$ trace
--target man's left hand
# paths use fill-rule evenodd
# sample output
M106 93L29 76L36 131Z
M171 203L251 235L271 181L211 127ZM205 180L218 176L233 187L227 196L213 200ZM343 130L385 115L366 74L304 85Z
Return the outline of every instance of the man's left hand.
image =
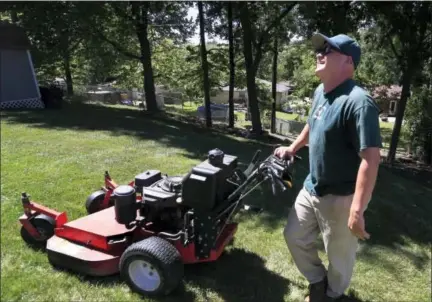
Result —
M355 211L350 211L350 216L348 222L348 226L353 235L362 240L365 240L370 238L370 234L366 232L365 227L365 223L363 214L359 212Z

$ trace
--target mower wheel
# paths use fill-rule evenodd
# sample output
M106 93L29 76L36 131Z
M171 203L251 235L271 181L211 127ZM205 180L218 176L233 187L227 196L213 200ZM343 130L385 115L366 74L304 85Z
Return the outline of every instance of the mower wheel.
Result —
M180 283L182 279L184 271L183 263L179 252L171 243L161 238L153 236L135 243L128 247L122 255L120 259L119 269L122 279L126 281L131 290L142 295L149 296L156 296L167 295L175 289Z
M44 214L39 214L31 219L30 222L37 230L40 234L42 238L36 238L31 235L23 225L21 228L21 236L24 241L28 244L37 248L45 248L48 239L54 235L55 221L53 218L48 216Z
M88 214L92 214L99 211L103 209L102 206L105 196L106 193L102 190L100 190L94 192L90 195L88 197L85 204L86 209ZM112 199L110 198L109 204L112 205Z

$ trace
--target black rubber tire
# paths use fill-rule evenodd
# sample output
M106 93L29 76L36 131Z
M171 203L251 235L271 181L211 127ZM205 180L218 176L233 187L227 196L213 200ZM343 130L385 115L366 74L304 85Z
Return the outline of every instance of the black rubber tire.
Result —
M43 234L43 238L39 239L34 238L22 225L21 230L21 236L24 241L28 244L35 248L44 249L49 238L50 238L54 235L55 221L54 219L44 214L39 214L30 220L31 224L40 232Z
M156 297L157 296L164 296L169 294L181 284L184 272L184 266L179 252L171 243L161 238L153 236L135 243L128 247L122 255L120 259L119 268L121 277L128 285L132 291L144 296ZM157 271L161 280L159 287L152 291L146 291L137 287L131 279L129 272L129 265L135 260L143 260L151 264Z
M97 212L103 209L102 207L102 203L105 197L105 191L101 190L94 192L90 195L88 197L85 204L86 209L88 214L92 214ZM112 202L112 198L110 198L110 206L114 205Z

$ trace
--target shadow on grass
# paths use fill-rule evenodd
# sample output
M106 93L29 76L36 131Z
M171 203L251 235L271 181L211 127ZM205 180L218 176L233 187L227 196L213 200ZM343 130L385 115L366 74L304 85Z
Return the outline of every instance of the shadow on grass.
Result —
M166 302L183 301L196 301L196 293L190 290L191 286L199 289L205 300L211 300L211 297L206 296L210 291L220 296L223 301L273 301L277 302L284 301L284 297L289 291L290 281L268 270L263 259L257 255L242 249L232 248L226 250L217 262L186 265L183 281L179 288L175 289L170 295L154 299L156 301ZM118 274L113 276L103 277L92 277L77 275L82 282L87 282L93 285L105 287L115 286L123 283ZM68 272L70 270L55 268L60 271Z
M266 268L264 259L255 254L242 249L232 248L227 250L217 262L187 266L187 276L186 281L203 289L209 289L218 293L224 301L284 301L284 297L289 291L290 281L271 271ZM210 297L205 297L205 299L210 299Z
M172 120L168 120L149 116L138 110L126 108L114 108L85 104L65 105L63 109L53 111L45 110L20 112L16 111L2 112L1 117L7 123L27 124L34 127L51 129L85 131L98 130L111 132L113 136L122 135L133 136L143 140L154 140L164 144L168 147L182 148L187 152L186 156L199 160L204 160L208 151L214 148L219 148L228 154L235 154L243 164L249 162L257 149L261 149L263 157L272 151L270 144L281 143L270 139L265 139L261 142L241 141L219 133L211 133L207 129ZM365 215L367 229L372 238L364 243L368 245L381 245L397 249L399 245L404 245L404 237L411 239L415 243L426 245L431 243L432 229L430 222L432 210L432 189L424 185L393 173L392 168L381 168L373 198ZM262 224L272 228L280 225L286 218L290 207L308 171L308 161L307 150L303 149L300 153L304 160L297 163L296 168L295 180L297 184L295 189L276 198L272 196L267 186L253 192L246 202L264 207L265 215L260 215ZM419 267L423 267L427 262L427 257L408 257Z

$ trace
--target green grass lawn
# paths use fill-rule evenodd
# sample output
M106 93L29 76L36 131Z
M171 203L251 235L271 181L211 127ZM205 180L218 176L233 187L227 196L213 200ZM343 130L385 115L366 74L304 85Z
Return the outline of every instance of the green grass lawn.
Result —
M237 155L242 165L247 163L259 147L266 154L271 151L271 147L261 143L219 134L210 136L207 130L173 121L151 118L130 107L108 107L82 104L65 106L62 110L52 110L21 112L1 112L1 301L8 301L83 301L142 301L141 297L130 292L128 288L117 276L97 279L53 269L42 252L36 252L26 246L20 237L18 217L22 214L20 193L26 191L36 200L51 208L67 212L70 220L85 215L84 201L89 193L101 188L104 170L108 170L118 183L125 183L146 169L158 169L170 175L187 173L194 165L204 160L208 151L217 147L229 154ZM403 177L388 168L381 168L375 194L366 215L367 230L371 233L371 239L360 244L356 266L349 294L361 301L431 301L431 237L432 189L418 181ZM307 173L307 149L300 154L305 159L297 164L295 178L297 184L295 190L273 198L268 187L257 190L246 202L264 207L264 212L258 215L240 213L237 218L240 223L235 242L217 263L187 266L183 285L168 301L301 301L307 290L307 284L295 267L282 237L282 230L294 197ZM319 240L321 256L327 264L322 245Z

